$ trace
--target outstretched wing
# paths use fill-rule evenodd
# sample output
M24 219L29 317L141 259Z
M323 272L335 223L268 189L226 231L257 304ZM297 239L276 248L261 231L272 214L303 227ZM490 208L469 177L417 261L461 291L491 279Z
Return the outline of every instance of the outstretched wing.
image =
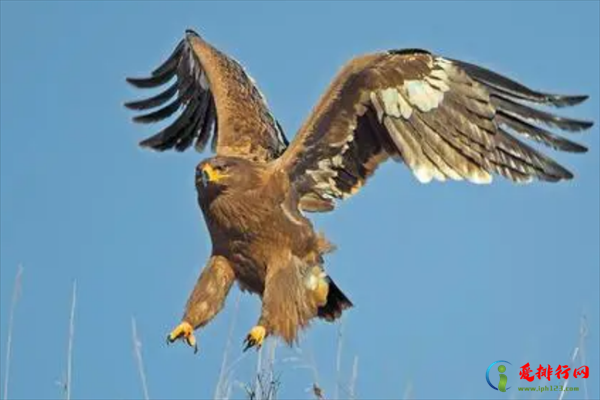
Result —
M183 152L194 143L197 150L202 152L213 132L212 148L220 155L236 156L266 162L278 157L287 148L287 141L278 123L270 113L265 100L253 81L240 64L214 48L193 31L188 30L185 37L178 45L170 57L147 78L127 78L128 82L138 88L154 88L165 85L174 79L164 92L143 100L129 102L124 105L132 110L143 110L158 109L133 118L134 122L151 123L166 119L181 109L180 115L168 126L153 136L142 141L139 145L161 151L172 149Z
M333 199L342 199L355 193L382 162L390 157L404 162L421 182L453 180L465 180L476 183L490 183L495 173L517 182L529 182L535 179L553 182L574 177L569 171L548 157L526 144L521 139L531 139L557 150L585 153L586 148L544 129L543 125L566 131L580 131L592 126L591 122L564 118L527 106L525 102L559 107L575 105L585 100L587 96L562 96L536 92L503 76L474 65L433 55L427 51L413 49L373 54L357 58L348 63L337 76L302 127L284 155L276 161L277 167L286 169L301 198L300 207L306 211L327 211L334 207Z

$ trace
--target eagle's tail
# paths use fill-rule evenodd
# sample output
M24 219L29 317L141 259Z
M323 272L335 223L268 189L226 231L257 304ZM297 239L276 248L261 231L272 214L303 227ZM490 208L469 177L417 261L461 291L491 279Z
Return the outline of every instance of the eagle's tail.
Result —
M352 302L345 295L337 286L331 278L327 277L328 281L328 291L326 304L318 309L318 317L319 317L331 322L335 320L341 316L343 311L344 310L353 306Z

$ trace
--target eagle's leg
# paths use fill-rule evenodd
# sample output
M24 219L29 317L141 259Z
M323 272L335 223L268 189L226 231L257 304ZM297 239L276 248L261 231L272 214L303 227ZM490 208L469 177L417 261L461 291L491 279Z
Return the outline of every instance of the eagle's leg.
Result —
M178 339L185 339L188 345L194 348L195 353L197 350L197 343L193 333L194 330L205 325L211 321L223 307L225 300L232 285L235 280L235 274L230 264L227 259L221 256L212 256L208 264L203 270L188 300L182 321L167 337L168 342L173 342Z
M329 289L321 267L311 268L302 260L296 257L285 260L275 260L274 267L268 270L265 282L265 288L262 298L262 306L261 315L256 326L251 329L244 342L245 350L252 347L259 347L267 336L272 335L279 336L291 346L295 341L299 330L307 326L311 319L317 316L319 306L327 303Z

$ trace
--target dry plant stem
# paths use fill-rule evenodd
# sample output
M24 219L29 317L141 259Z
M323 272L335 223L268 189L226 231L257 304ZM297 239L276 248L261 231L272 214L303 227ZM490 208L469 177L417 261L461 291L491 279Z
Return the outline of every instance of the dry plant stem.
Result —
M74 323L76 304L76 292L77 286L75 280L73 283L72 297L70 317L69 326L68 349L67 354L67 373L65 385L66 391L66 400L70 400L71 398L72 369L73 341L74 343Z
M263 350L264 346L261 346L258 350L257 360L256 373L255 387L257 398L258 399L263 399L263 394L261 391L261 385L260 378L261 380L262 360Z
M585 317L582 317L580 324L578 345L574 348L570 363L571 368L574 369L575 367L575 362L578 356L582 366L583 364L583 360L585 360L585 356L582 351L583 346L585 338L587 335L587 325ZM558 400L563 400L569 382L569 378L567 378L564 384L563 389L560 393ZM587 387L584 387L586 391L585 397L587 400Z
M579 349L578 345L574 350L572 356L570 364L573 366L574 366L574 362L576 359L578 355ZM568 387L569 379L568 377L567 380L565 382L563 389L564 390ZM561 391L560 395L559 396L559 400L562 400L564 396L564 391Z
M413 382L409 381L405 390L403 397L403 399L407 400L410 399L414 398L413 393L413 388L412 383Z
M579 345L580 349L579 356L580 354L581 365L586 365L586 361L585 342L588 332L587 318L584 313L581 318L580 325L580 338ZM587 384L587 379L583 379L584 391L584 399L589 399L589 396Z
M339 391L341 383L341 361L342 357L343 337L343 325L341 320L339 324L338 337L337 347L336 362L336 378L335 395L335 399L338 400L340 399L339 395Z
M307 356L309 359L307 360L308 368L312 371L313 375L313 382L312 391L315 396L318 400L324 400L325 398L323 391L319 383L320 380L313 352L309 351Z
M353 363L352 374L349 386L349 396L352 400L356 399L356 385L358 374L358 356L355 356L354 359Z
M224 352L217 384L215 388L214 400L228 398L228 395L226 395L224 390L223 390L227 380L226 377L228 371L227 366L228 357L232 343L234 331L238 314L240 301L241 297L241 292L239 292L236 298L235 303L233 314L232 316L226 344Z
M13 294L10 307L8 327L8 332L6 348L5 370L3 394L3 399L6 400L8 399L8 386L9 378L12 347L12 336L14 324L14 315L21 289L21 280L23 269L22 265L19 265L15 279L13 290Z
M142 386L143 394L145 400L149 400L149 394L143 360L141 350L141 342L138 334L136 321L134 317L132 317L132 336L134 349L134 353L136 360Z
M271 341L269 349L268 361L269 381L271 382L275 382L275 373L274 371L275 357L277 345L278 342L275 340L271 340Z

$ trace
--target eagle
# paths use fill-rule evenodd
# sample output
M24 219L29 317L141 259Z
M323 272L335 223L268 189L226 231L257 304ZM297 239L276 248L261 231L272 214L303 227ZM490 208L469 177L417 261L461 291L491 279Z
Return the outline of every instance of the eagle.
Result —
M195 169L196 195L212 241L212 252L187 301L181 322L166 336L169 343L181 339L198 351L194 332L207 324L219 313L234 282L243 290L260 295L262 304L259 318L244 340L245 349L261 346L267 336L280 337L292 346L297 341L298 333L316 318L333 321L354 305L324 269L324 256L334 248L324 235L316 231L305 213L333 211L337 202L356 194L386 159L404 163L419 182L467 181L476 184L490 184L496 175L521 184L537 181L557 182L574 178L570 171L526 142L533 141L556 150L583 154L587 148L549 130L573 132L589 129L593 122L562 117L535 106L569 107L584 102L588 96L550 94L533 90L507 77L480 66L418 49L391 50L358 56L343 66L290 143L256 84L240 63L211 45L194 31L189 29L169 57L146 78L127 78L128 83L139 89L166 87L164 91L145 99L124 103L128 109L143 111L132 119L139 123L156 123L177 114L163 130L140 142L141 147L159 151L173 150L181 152L191 147L202 153L209 141L215 155L200 162Z

